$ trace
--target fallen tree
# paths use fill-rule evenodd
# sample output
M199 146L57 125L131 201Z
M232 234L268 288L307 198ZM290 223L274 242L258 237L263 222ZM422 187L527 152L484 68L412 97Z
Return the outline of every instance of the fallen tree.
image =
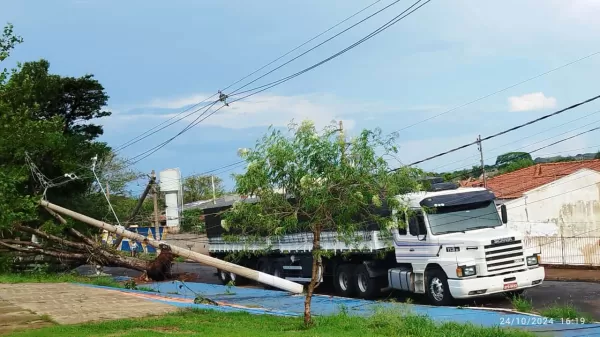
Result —
M122 267L142 272L154 281L161 281L172 278L171 269L174 256L168 248L162 250L160 255L153 260L146 260L127 256L122 252L112 247L103 245L95 241L74 228L67 228L62 232L62 236L50 234L42 230L33 228L22 224L17 224L12 227L13 232L18 239L0 239L0 247L5 248L13 252L16 264L33 263L39 260L39 255L50 259L41 259L42 261L68 265L78 265L89 264L99 266L111 266ZM36 243L29 240L20 240L23 234L34 235L41 239L42 243ZM66 220L52 210L44 208L51 214L63 225L67 224Z

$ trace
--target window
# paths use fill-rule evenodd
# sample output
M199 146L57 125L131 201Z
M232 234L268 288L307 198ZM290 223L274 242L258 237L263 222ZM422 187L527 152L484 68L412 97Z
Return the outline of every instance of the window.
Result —
M425 224L424 217L421 211L417 211L411 214L410 213L408 224L410 234L414 236L427 234L427 232Z

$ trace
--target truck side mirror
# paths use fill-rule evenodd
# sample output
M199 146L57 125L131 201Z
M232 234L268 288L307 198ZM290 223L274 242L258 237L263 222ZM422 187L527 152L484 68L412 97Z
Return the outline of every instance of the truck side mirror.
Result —
M501 210L501 219L503 224L507 224L508 220L507 212L507 208L505 204L502 204L500 208Z

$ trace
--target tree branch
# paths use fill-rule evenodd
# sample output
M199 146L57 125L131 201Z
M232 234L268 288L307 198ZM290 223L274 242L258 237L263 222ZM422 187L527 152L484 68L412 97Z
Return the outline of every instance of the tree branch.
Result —
M15 225L13 228L32 234L34 234L45 239L56 242L65 246L79 250L89 250L90 248L86 244L73 242L44 232L27 226L19 225Z
M44 249L38 248L25 248L17 246L11 245L0 240L0 245L15 251L27 253L35 252L40 254L54 257L62 259L81 260L87 260L87 256L85 254L75 253L69 253L52 251Z

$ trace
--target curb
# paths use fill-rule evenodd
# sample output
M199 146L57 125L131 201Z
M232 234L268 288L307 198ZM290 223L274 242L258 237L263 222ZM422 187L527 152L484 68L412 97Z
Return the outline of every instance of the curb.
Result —
M573 278L553 277L546 277L545 276L544 281L549 281L568 282L577 282L596 283L600 283L600 279L579 278Z

